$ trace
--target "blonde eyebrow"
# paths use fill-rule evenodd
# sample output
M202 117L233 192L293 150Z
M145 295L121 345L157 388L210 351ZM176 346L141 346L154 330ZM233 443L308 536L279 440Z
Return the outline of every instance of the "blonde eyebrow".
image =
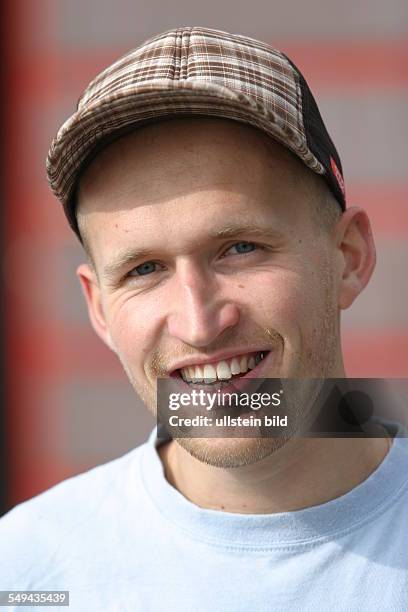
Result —
M268 237L278 239L283 237L283 233L268 226L262 226L255 224L237 224L235 225L229 225L210 233L210 236L214 238L233 238L241 236L245 234Z
M122 269L139 260L144 259L148 259L153 257L153 252L146 249L141 249L129 248L121 252L115 259L115 260L108 264L103 268L103 276L108 279L115 279Z
M234 225L229 225L209 232L208 237L214 239L231 239L240 237L247 235L271 238L275 240L282 239L283 235L282 233L268 226L263 227L255 224L238 224ZM148 260L158 255L150 249L140 249L131 247L122 251L112 262L107 264L103 269L103 276L108 280L116 279L121 270L134 263L141 260Z

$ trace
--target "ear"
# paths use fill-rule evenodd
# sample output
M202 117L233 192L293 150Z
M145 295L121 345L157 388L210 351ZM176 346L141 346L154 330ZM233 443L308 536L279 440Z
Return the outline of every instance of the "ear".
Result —
M110 349L116 353L109 330L107 326L105 317L99 284L96 274L92 267L88 264L83 263L79 266L76 272L80 282L87 305L89 317L92 325L96 333Z
M344 212L336 227L335 233L336 237L336 245L340 254L340 284L338 296L339 301L338 305L340 309L346 309L350 306L365 287L370 279L375 267L376 259L375 247L369 219L364 209L357 207L351 207Z

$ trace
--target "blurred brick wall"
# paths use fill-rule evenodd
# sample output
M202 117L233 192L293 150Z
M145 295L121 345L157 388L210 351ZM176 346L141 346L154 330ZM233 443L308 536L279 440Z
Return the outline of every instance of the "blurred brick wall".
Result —
M408 6L405 0L343 0L337 3L317 0L301 3L296 0L238 2L209 0L198 5L182 0L170 5L154 0L144 3L127 0L9 0L7 11L8 36L7 43L8 86L6 138L7 148L6 186L7 194L6 222L7 248L3 265L7 302L8 411L10 418L10 504L25 499L69 475L119 455L145 439L153 424L131 389L117 361L91 331L74 271L83 256L46 184L44 162L50 140L63 120L71 113L83 87L104 66L151 35L178 25L203 25L254 36L275 44L292 57L309 81L343 161L349 204L363 205L371 215L378 251L378 267L370 284L344 318L344 347L347 371L350 376L408 377L408 186L406 156L408 133L406 111L408 98L407 45Z

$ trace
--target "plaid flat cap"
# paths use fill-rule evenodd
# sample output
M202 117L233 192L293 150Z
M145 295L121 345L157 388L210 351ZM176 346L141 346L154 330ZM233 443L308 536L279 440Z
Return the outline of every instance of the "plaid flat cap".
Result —
M122 57L100 73L87 87L79 99L76 111L60 128L51 145L46 162L49 185L62 204L70 224L79 237L75 211L76 189L81 173L100 150L110 142L144 124L167 118L194 116L211 116L242 122L260 129L293 152L313 171L323 176L341 207L345 210L345 194L341 163L337 152L324 124L313 96L302 74L287 56L269 45L248 37L201 27L182 27L157 35Z

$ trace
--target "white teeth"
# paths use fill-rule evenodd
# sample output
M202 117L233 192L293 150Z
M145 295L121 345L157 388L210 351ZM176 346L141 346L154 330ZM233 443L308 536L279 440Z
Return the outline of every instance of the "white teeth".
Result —
M195 374L193 378L198 381L202 381L204 377L202 367L198 365L196 365L194 369L195 370Z
M232 375L236 375L240 373L241 371L239 362L237 358L233 358L231 361L230 366L231 373Z
M230 379L232 375L231 372L230 368L227 362L226 361L222 361L217 364L217 368L216 370L218 379L221 380L225 380Z
M244 374L249 370L254 369L259 362L266 356L263 352L256 355L243 355L239 357L235 357L228 361L223 360L215 364L211 364L188 366L181 369L182 378L187 382L214 382L217 380L229 380L233 375Z
M203 377L206 381L213 382L217 379L217 373L213 365L211 364L205 364L204 366L204 370Z
M240 358L239 366L240 364L240 373L246 373L248 369L247 364L247 358L245 355Z

